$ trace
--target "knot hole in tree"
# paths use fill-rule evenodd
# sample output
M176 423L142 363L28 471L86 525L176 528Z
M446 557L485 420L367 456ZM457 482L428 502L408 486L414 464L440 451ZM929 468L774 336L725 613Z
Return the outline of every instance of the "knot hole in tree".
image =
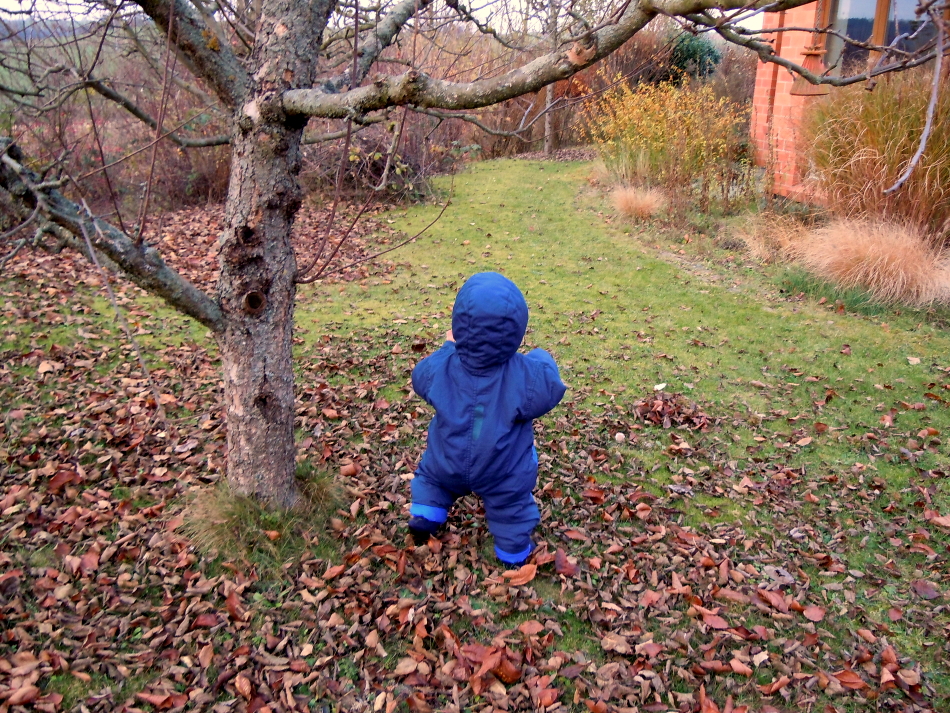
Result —
M269 383L265 378L254 400L254 406L261 414L266 422L278 422L284 414L281 408L280 400L271 388Z
M259 315L265 309L267 302L266 296L261 292L257 290L253 290L245 294L242 303L242 307L245 313L252 316Z

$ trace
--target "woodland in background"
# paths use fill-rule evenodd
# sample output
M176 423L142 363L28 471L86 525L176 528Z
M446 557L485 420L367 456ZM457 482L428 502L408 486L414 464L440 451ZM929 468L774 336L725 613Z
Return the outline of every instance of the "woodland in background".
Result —
M222 202L228 189L230 153L228 146L180 147L169 141L158 142L153 166L153 130L114 102L90 92L75 94L40 121L18 121L13 106L0 104L0 134L17 135L19 144L39 165L60 160L81 182L83 195L95 213L127 216L142 199L146 182L151 178L150 201L158 212ZM385 188L384 202L425 197L430 177L455 171L467 160L506 157L540 151L544 138L544 91L506 101L480 113L484 126L499 133L494 135L471 123L403 111L400 118L371 125L354 135L347 150L343 180L350 200L374 188ZM596 106L603 93L617 87L694 78L701 79L720 97L742 106L751 102L757 58L750 50L683 32L675 23L659 18L614 54L570 79L555 84L553 117L554 145L561 149L589 143L584 107ZM414 48L396 48L393 64L398 68L402 52L425 56L426 66L437 67L460 81L503 66L509 56L486 36L445 27L434 42L421 33ZM339 121L312 119L306 133L312 140L303 149L302 185L316 204L332 198L345 139L317 140L322 136L339 134ZM101 49L110 76L148 115L159 116L163 105L158 67L149 65L142 57L106 43ZM209 104L209 97L194 86L180 82L170 87L165 103L165 125L186 131L193 136L212 138L226 133L227 118ZM91 53L96 48L91 38L79 53ZM14 23L5 23L8 35L20 30ZM518 135L500 135L524 126ZM9 213L0 226L13 220Z

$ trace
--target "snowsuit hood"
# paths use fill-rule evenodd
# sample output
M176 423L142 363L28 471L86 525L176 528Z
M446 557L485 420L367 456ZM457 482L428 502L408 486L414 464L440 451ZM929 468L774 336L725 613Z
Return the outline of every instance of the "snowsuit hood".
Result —
M470 373L479 374L509 360L517 351L524 337L528 321L528 307L524 297L515 283L497 272L483 272L474 275L466 281L458 294L453 308L452 327L457 354L463 366Z

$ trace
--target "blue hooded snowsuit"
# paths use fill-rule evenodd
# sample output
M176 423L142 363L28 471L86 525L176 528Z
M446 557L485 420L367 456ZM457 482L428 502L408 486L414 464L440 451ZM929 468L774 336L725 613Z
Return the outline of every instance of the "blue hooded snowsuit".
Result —
M528 322L528 307L516 284L496 272L474 274L460 289L453 308L452 327L455 343L447 341L440 349L420 362L412 373L413 389L437 411L429 426L427 446L413 480L411 514L440 524L446 521L449 508L457 498L473 492L482 498L497 557L508 564L523 561L532 551L531 534L541 518L532 493L537 481L538 464L531 421L556 407L566 390L552 356L540 348L526 355L518 353Z

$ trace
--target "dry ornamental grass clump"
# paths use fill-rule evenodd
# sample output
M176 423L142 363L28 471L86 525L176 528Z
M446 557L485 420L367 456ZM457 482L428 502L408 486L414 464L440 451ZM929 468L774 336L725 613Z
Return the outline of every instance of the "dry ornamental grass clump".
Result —
M766 212L757 215L736 230L733 237L739 240L751 258L766 263L794 260L800 254L801 246L808 233L807 227L798 219L777 213Z
M936 109L935 121L923 156L905 184L891 195L884 193L904 171L918 147L931 91L932 69L924 69L887 76L870 92L859 86L835 91L814 106L803 126L803 141L812 175L832 211L840 215L864 216L923 226L937 241L950 242L950 80L944 79Z
M623 186L615 189L611 194L611 199L616 210L622 215L626 217L644 220L654 217L665 210L668 204L666 196L661 190L654 188L646 188L631 186Z
M843 288L865 290L881 303L898 303L916 306L927 306L936 303L950 303L950 255L932 246L923 230L913 226L866 219L862 220L837 220L813 232L808 239L800 243L800 260L807 269L817 276Z

